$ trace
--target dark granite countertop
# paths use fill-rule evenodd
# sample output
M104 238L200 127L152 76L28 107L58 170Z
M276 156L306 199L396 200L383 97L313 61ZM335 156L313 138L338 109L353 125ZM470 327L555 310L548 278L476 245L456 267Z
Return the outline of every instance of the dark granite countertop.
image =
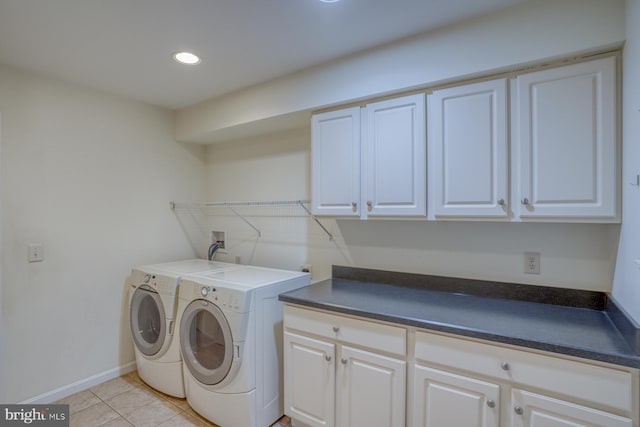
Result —
M637 348L637 343L629 340L637 336L637 328L630 333L619 326L619 312L589 307L588 308L528 301L502 295L498 297L488 296L486 290L480 295L462 292L459 286L454 293L429 289L429 285L385 284L376 282L336 278L334 273L334 278L280 295L280 301L341 313L433 330L569 355L631 367L640 368L640 355ZM423 276L428 279L435 276Z

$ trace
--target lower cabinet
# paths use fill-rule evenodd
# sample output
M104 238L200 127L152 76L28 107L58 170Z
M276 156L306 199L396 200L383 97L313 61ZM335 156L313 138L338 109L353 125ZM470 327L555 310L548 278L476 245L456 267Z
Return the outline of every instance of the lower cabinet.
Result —
M414 406L413 423L414 427L437 427L454 426L477 427L498 427L500 414L500 386L496 384L416 364L414 380Z
M343 345L340 351L338 367L336 397L338 409L337 414L338 426L361 427L377 426L384 427L405 426L405 377L406 365L404 361L370 352L348 347Z
M413 427L446 427L453 426L488 427L506 426L513 427L634 427L633 419L638 419L638 370L612 368L511 348L439 334L415 331L415 378L413 396Z
M313 427L328 427L334 425L335 403L334 399L335 381L335 364L334 360L335 348L334 344L291 333L285 332L284 337L284 348L285 368L284 372L285 404L286 412L289 416L302 421Z
M569 402L513 388L511 395L511 427L590 427L594 426L613 427L633 427L633 420Z
M406 363L404 359L381 354L385 345L385 337L393 341L404 340L406 329L325 314L326 321L317 318L321 313L285 307L284 357L285 413L296 422L312 427L397 427L405 425ZM405 350L405 345L390 343L390 351ZM370 342L378 342L378 352L359 347L368 347Z
M512 388L510 400L501 406L500 385L471 377L417 365L415 369L413 427L443 427L454 426L477 427L500 427L500 410L503 405L508 414L508 426L513 427L634 427L632 419L589 407L516 388Z
M294 426L323 427L612 427L638 427L640 404L640 370L564 357L450 335L417 330L413 328L349 317L287 304L284 309L284 413L292 418ZM412 378L407 382L407 371Z

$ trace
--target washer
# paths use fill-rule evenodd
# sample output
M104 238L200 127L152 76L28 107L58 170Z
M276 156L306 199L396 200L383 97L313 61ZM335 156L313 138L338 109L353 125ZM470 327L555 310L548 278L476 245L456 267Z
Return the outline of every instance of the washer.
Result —
M181 280L179 292L179 315L180 341L186 398L191 407L204 417L216 424L226 427L268 427L283 415L282 380L282 303L277 299L280 293L309 285L310 277L308 273L303 273L257 267L245 267L237 269L190 276Z
M137 367L139 375L150 386L166 394L181 398L185 398L180 353L175 320L177 309L177 288L181 277L199 272L218 271L239 267L235 264L231 264L195 259L139 267L132 270L131 276L127 280L130 286L129 297L129 323L133 340Z

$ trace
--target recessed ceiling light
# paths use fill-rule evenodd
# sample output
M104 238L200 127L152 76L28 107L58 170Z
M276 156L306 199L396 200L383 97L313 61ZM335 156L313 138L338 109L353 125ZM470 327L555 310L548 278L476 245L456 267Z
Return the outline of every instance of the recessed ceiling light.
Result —
M182 51L184 52L178 52L173 54L173 56L174 60L180 63L192 65L197 64L201 62L201 59L196 55L192 53Z
M327 3L332 3L340 1L338 0L319 0L322 2Z

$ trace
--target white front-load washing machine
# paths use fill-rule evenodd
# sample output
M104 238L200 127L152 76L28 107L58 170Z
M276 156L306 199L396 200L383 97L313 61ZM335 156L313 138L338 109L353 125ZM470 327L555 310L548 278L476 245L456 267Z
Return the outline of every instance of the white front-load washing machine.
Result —
M278 294L308 285L310 281L310 274L290 271L248 266L237 269L193 275L181 280L179 291L179 312L180 346L183 360L184 380L187 401L194 410L211 421L224 427L267 427L283 415L282 355L282 304L278 299Z
M239 267L237 265L197 259L143 266L133 269L127 280L130 286L129 293L129 323L134 345L135 355L138 372L141 379L154 388L169 395L181 398L185 397L179 345L179 340L176 336L178 331L175 323L177 310L177 290L180 278L197 272L218 271Z

